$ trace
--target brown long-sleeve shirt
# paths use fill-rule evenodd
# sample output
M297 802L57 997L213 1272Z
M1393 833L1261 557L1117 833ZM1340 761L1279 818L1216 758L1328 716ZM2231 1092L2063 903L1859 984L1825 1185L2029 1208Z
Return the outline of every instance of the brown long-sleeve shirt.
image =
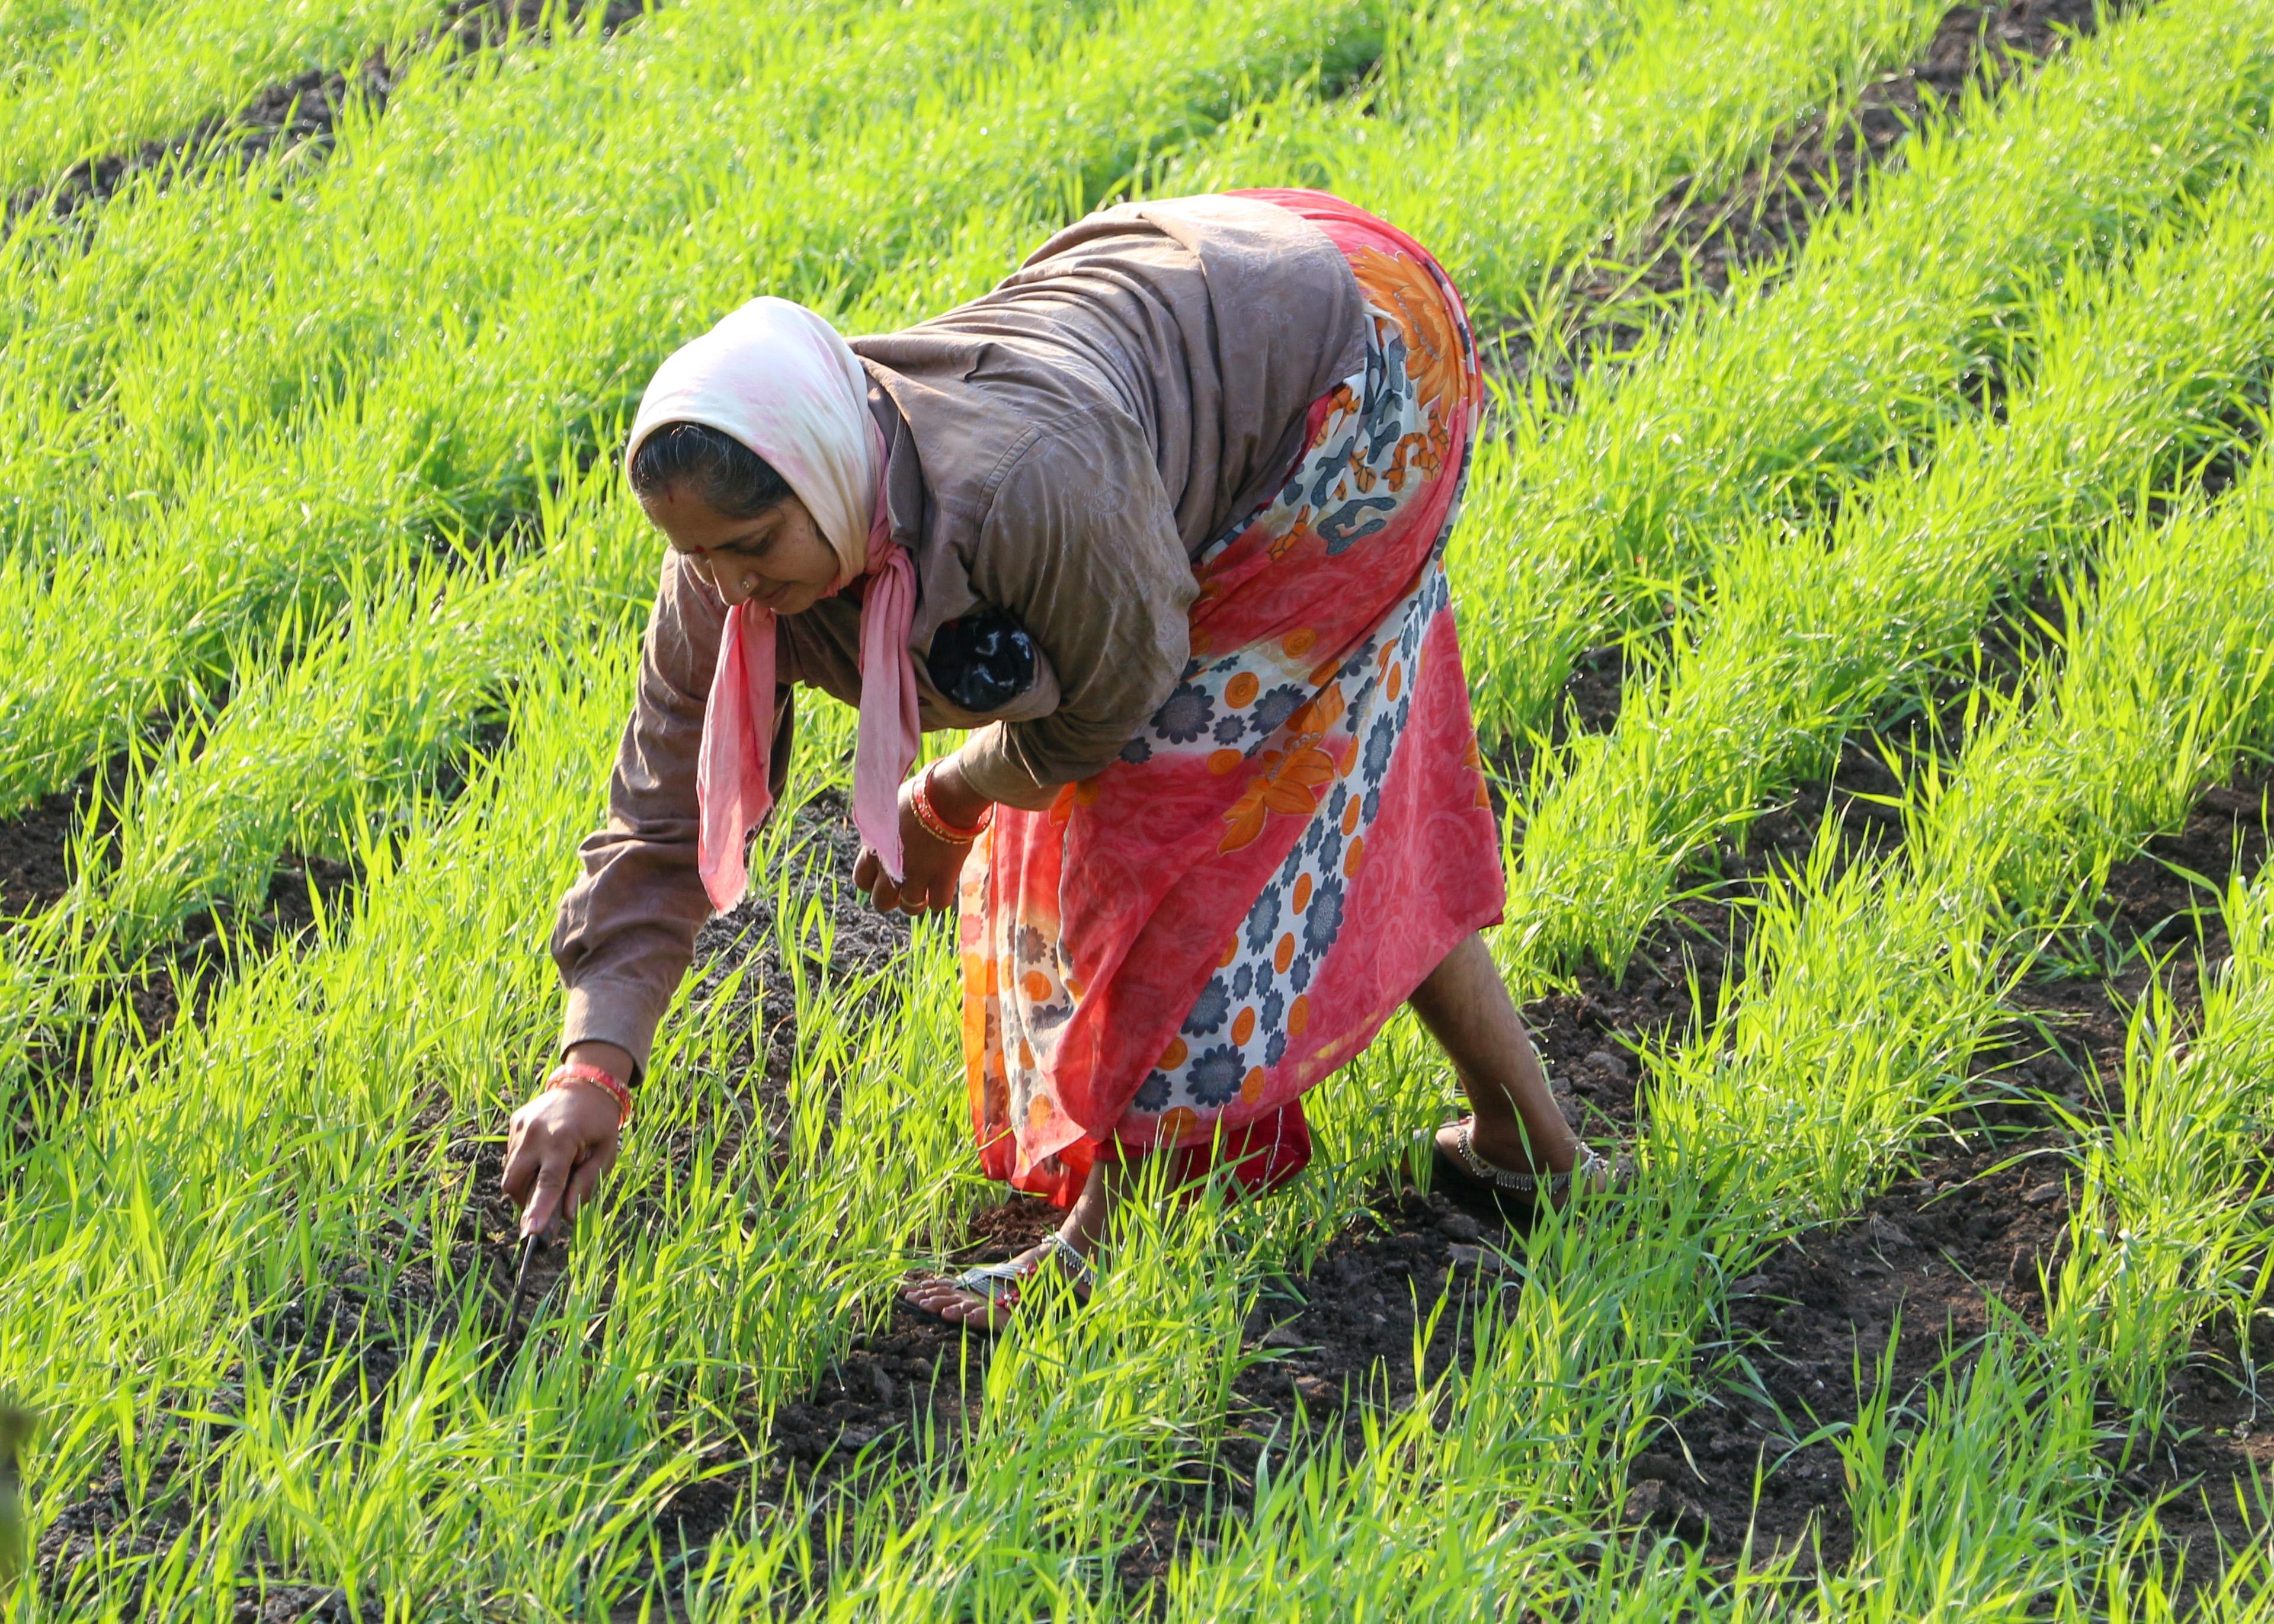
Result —
M1197 590L1190 560L1231 523L1267 500L1298 452L1310 402L1363 364L1363 301L1342 253L1308 222L1252 199L1206 197L1118 207L1092 215L1057 235L983 297L896 334L854 340L888 447L886 488L893 533L916 564L918 602L910 635L923 726L979 728L967 764L983 793L1079 780L1106 766L1172 690L1188 661L1187 612ZM631 713L611 782L608 824L582 843L583 875L563 898L551 946L568 993L562 1041L612 1041L645 1065L655 1026L686 968L710 906L697 870L696 759L726 606L699 575L667 549ZM858 600L848 591L778 622L777 795L787 766L796 683L858 702ZM990 610L1015 620L1034 644L1033 677L1012 700L984 711L963 710L930 680L935 638L944 626Z

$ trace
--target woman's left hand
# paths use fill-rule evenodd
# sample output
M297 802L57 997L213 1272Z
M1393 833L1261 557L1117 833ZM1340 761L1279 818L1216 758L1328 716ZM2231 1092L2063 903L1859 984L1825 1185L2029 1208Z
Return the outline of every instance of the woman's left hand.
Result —
M856 887L867 892L878 910L898 908L911 914L952 908L955 904L961 869L970 845L945 842L930 833L912 808L916 778L901 785L898 797L900 830L905 868L904 878L896 884L875 853L863 847L853 873Z

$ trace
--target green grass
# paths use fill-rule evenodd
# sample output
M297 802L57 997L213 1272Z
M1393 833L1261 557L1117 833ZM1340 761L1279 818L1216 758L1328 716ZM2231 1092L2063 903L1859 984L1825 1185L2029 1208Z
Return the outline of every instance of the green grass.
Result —
M1329 109L1304 96L1279 101L1231 139L1170 169L1162 190L1305 183L1333 191L1394 220L1429 246L1457 280L1485 337L1554 336L1555 306L1604 244L1623 252L1668 192L1685 187L1710 199L1763 155L1773 133L1815 112L1837 113L1872 78L1922 52L1943 9L1928 0L1880 0L1840 7L1795 4L1787 0L1660 0L1627 8L1618 31L1540 39L1541 19L1579 8L1444 9L1424 18L1374 102L1356 109ZM1591 68L1577 85L1560 85L1541 71L1567 51ZM1477 73L1480 62L1517 64L1514 84Z
M162 7L54 0L10 0L0 11L0 193L10 199L53 184L72 165L188 136L200 124L235 113L261 89L310 71L350 70L379 49L399 56L422 32L437 26L444 8L435 0L286 0L282 4L236 0L194 0Z
M1843 1435L1859 1557L1805 1581L1765 1551L1734 1567L1623 1524L1629 1462L1720 1375L1725 1289L1784 1237L1854 1211L1958 1102L2014 979L2057 959L2112 867L2274 735L2274 471L2251 466L2216 500L2192 491L2206 455L2255 454L2269 343L2263 132L2274 78L2274 7L2173 1L2115 25L2036 84L1920 132L1857 207L1571 397L1506 402L1457 545L1465 634L1481 710L1503 742L1544 728L1573 654L1612 635L1644 652L1616 733L1542 753L1505 952L1535 982L1592 953L1616 966L1698 848L1930 686L1979 682L1965 652L2040 570L2064 582L2059 623L2010 696L1978 688L1962 734L1912 763L1901 850L1843 866L1832 839L1764 887L1723 1013L1649 1045L1637 1188L1543 1225L1505 1282L1468 1308L1472 1354L1403 1406L1314 1414L1272 1440L1244 1514L1209 1506L1155 1594L1124 1594L1114 1570L1161 1485L1210 1471L1266 1282L1314 1262L1441 1115L1452 1079L1410 1020L1311 1096L1317 1161L1271 1202L1142 1206L1094 1304L1037 1303L993 1351L977 1407L820 1500L770 1475L772 1418L841 1357L904 1268L954 1244L992 1192L971 1165L951 939L935 926L882 966L837 959L829 861L780 816L752 864L770 907L746 965L666 1022L627 1150L517 1349L492 1338L507 1241L494 1137L550 1050L556 992L541 945L621 725L655 544L607 455L647 366L706 314L764 286L881 327L973 292L1056 221L1128 186L1323 180L1439 239L1495 325L1540 320L1597 244L1624 244L1669 185L1726 186L1787 120L1839 107L1920 45L1935 11L1897 0L1260 5L1178 0L851 12L689 0L606 44L582 35L453 72L417 65L381 119L350 118L332 154L129 189L71 243L34 232L0 244L0 804L13 808L127 748L117 826L87 821L64 901L0 930L0 1391L41 1415L24 1462L30 1528L108 1508L51 1590L16 1580L11 1617L231 1619L275 1583L328 1586L385 1618L1178 1619L2167 1618L2185 1581L2154 1559L2158 1513L2113 1494L2102 1448L2142 1447L2202 1327L2258 1315L2274 880L2220 897L2233 951L2191 1027L2160 992L2139 1006L2119 1119L2074 1124L2075 1222L2044 1335L2005 1324L1920 1396L1873 1382ZM203 911L241 921L290 851L350 860L359 883L299 941L225 951L191 1017L147 1033L120 996ZM850 716L809 708L785 813L847 785ZM761 976L792 999L795 1054L778 1101L746 1078ZM2274 1616L2263 1560L2218 1579L2204 1617ZM717 1536L682 1549L670 1502L699 1481L734 1502Z
M2029 320L2037 288L2073 266L2120 255L2229 176L2260 136L2274 79L2274 11L2162 5L2114 24L1988 109L1924 132L1903 168L1872 188L1863 207L1814 232L1794 265L1760 267L1736 277L1728 299L1698 310L1638 373L1584 380L1569 411L1538 410L1518 421L1508 455L1480 459L1454 568L1473 643L1478 709L1487 731L1516 738L1546 726L1573 658L1588 646L1647 628L1692 588L1716 538L1752 519L1822 511L1894 457L1974 412L1985 383L2025 376L2041 337Z
M2263 1081L2274 1044L2274 873L2263 872L2248 885L2238 876L2219 900L2230 950L2225 961L2206 967L2202 1008L2187 1029L2160 981L2139 1007L2125 1056L2123 1118L2106 1132L2090 1135L2076 1173L2082 1195L2073 1229L2098 1244L2077 1249L2059 1283L2061 1297L2105 1352L2113 1395L2130 1414L2152 1423L2168 1401L2163 1379L2187 1353L2195 1331L2217 1318L2243 1327L2257 1312L2266 1285L2257 1263L2269 1239L2263 1148L2270 1128Z
M2100 891L2111 864L2180 818L2196 794L2274 740L2274 616L2267 613L2274 472L2260 465L2218 506L2127 528L2099 562L2097 585L2037 703L2007 709L1985 724L1955 778L1925 780L1904 854L1866 884L1816 873L1771 899L1733 1015L1664 1059L1654 1127L1721 1177L1744 1179L1761 1144L1814 1146L1789 1192L1820 1211L1836 1211L1883 1177L1924 1121L1962 1094L1963 1061L1999 1018L2001 979L2026 965L2034 943ZM2255 1101L2225 1077L2263 1041L2255 899L2237 892L2234 963L2202 1012L2199 1061L2134 1052L2127 1071L2127 1120L2086 1134L2078 1159L2086 1186L2042 1339L2011 1323L1997 1327L1976 1362L1939 1387L1896 1451L1884 1391L1846 1443L1860 1553L1849 1572L1822 1580L1827 1612L1876 1617L2025 1617L2088 1582L2128 1536L2122 1516L2101 1520L2110 1488L2094 1450L2105 1431L2095 1402L2106 1393L2146 1427L2169 1370L2211 1312L2256 1306L2247 1254L2263 1222L2253 1214ZM2161 1192L2148 1137L2172 1109L2187 1118L2187 1179ZM1783 1094L1776 1077L1813 1078L1813 1093ZM2164 1259L2162 1279L2136 1279L2150 1259Z
M2008 607L2040 575L2073 569L2140 500L2190 483L2204 463L2247 439L2274 364L2273 184L2258 172L2205 199L2127 264L2099 278L2075 273L2047 289L2022 321L2044 336L2035 374L1997 419L1955 423L1924 453L1849 491L1825 530L1758 522L1713 543L1706 588L1671 628L1670 649L1628 680L1615 728L1540 756L1520 821L1504 949L1522 975L1568 970L1585 955L1615 972L1668 902L1683 865L1715 836L1740 835L1765 800L1830 774L1842 737L1980 680L1977 641L2001 602Z
M833 29L801 35L713 13L707 39L658 28L605 49L551 52L508 94L477 104L456 86L431 124L403 104L373 130L375 144L410 152L403 173L348 140L314 182L307 216L285 217L258 185L181 190L158 204L237 215L181 224L145 211L137 240L164 243L203 290L177 320L149 327L133 308L154 293L145 279L106 312L104 329L139 357L132 372L107 362L75 387L94 391L117 415L35 408L87 457L126 442L150 454L141 467L108 466L72 519L44 533L35 515L73 453L31 443L14 465L44 492L19 508L40 538L0 569L0 644L10 665L0 804L17 804L114 750L149 710L217 676L226 652L342 602L346 581L443 531L490 534L535 503L528 470L561 445L591 446L628 408L669 333L765 285L834 310L859 299L858 268L946 252L974 209L1003 212L1029 237L1037 214L1105 190L1149 148L1205 131L1249 84L1355 56L1380 35L1363 4L1324 0L1309 11L1132 0L1078 30L1055 5L1015 14L976 7L881 14L861 56L915 60L899 105L847 99L818 74L804 105L752 102L752 126L719 123L708 143L686 140L687 120L716 104L725 69L767 78L777 56L808 50L845 71ZM606 89L626 112L605 145L563 147L554 132ZM1152 30L1180 32L1194 47L1176 73L1134 76ZM130 613L144 634L132 662L90 638L102 613ZM931 125L938 150L910 185L903 124ZM194 244L243 230L246 253L215 276ZM794 134L800 117L819 120L832 162L816 169ZM274 309L328 300L326 320L312 326ZM680 96L645 66L668 59L689 76ZM299 263L277 266L264 251L281 231ZM71 389L62 357L38 387ZM699 230L652 229L691 208ZM735 22L749 28L739 61L726 50ZM420 206L389 207L391 185L407 186Z

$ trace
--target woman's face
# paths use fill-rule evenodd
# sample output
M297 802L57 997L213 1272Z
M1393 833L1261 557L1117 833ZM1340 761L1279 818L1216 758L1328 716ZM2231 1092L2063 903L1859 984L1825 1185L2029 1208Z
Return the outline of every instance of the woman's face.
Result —
M808 608L835 584L840 568L835 555L820 536L805 505L794 494L751 518L731 518L674 487L642 500L644 511L676 550L688 557L729 605L749 602L778 613L793 614Z

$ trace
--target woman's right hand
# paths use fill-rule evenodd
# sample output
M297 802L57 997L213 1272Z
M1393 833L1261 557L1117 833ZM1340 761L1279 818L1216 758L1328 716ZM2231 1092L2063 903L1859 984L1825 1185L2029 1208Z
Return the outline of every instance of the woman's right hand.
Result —
M621 1140L618 1102L606 1089L590 1082L574 1082L560 1088L543 1088L512 1114L501 1182L507 1195L523 1208L521 1235L546 1231L556 1215L570 1221L617 1159ZM618 1078L629 1078L633 1069L629 1055L612 1045L579 1045L568 1057L598 1065ZM589 1049L607 1050L606 1056L582 1052Z

